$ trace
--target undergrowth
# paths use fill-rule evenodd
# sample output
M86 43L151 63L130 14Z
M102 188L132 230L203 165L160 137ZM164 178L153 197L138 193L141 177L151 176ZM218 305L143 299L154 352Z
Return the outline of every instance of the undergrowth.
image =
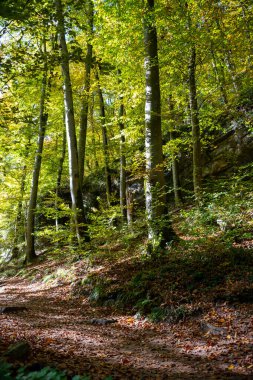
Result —
M66 371L60 371L54 368L49 367L45 367L41 369L37 370L29 370L29 366L20 367L19 369L15 369L12 365L4 361L0 361L0 380L58 380L89 380L91 379L89 375L75 375L73 376L67 375ZM114 379L110 375L103 380L110 380Z
M139 216L130 226L122 223L118 205L107 209L102 207L100 211L91 215L92 222L90 226L91 242L78 249L71 249L69 245L51 247L49 254L40 256L51 260L52 266L20 268L20 262L16 267L12 263L3 267L3 275L7 277L15 274L33 280L37 280L48 284L71 283L71 297L87 297L91 303L113 307L131 313L138 313L155 321L164 320L175 322L198 314L206 301L212 302L216 300L252 302L251 294L253 281L253 242L252 165L243 167L229 179L218 180L206 185L208 190L204 191L200 207L186 205L172 215L174 227L179 237L179 241L169 246L152 256L146 255L146 225ZM60 249L62 254L58 255Z

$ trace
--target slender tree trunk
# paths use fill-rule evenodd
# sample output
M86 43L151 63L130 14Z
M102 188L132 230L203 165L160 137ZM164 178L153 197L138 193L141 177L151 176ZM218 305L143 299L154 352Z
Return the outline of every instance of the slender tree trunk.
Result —
M88 242L89 238L86 226L80 228L80 223L85 223L86 221L83 204L82 194L80 184L79 171L78 156L76 135L74 113L73 99L72 88L69 69L69 57L65 35L65 28L62 4L61 0L55 0L58 28L61 50L61 65L63 78L64 100L65 110L66 132L68 148L69 164L70 188L72 206L73 222L77 239L80 246L82 235Z
M84 176L84 166L86 145L86 141L88 120L89 101L90 93L89 95L90 89L90 77L92 62L92 46L90 42L88 42L85 63L85 74L84 89L84 93L82 98L81 109L80 121L79 142L78 148L79 160L79 169L80 185L82 189L83 178ZM88 17L89 33L88 38L90 39L92 35L93 31L93 0L88 0Z
M23 205L24 201L24 197L26 184L27 174L27 167L26 163L23 167L22 171L22 175L20 185L20 198L18 202L17 213L15 225L15 232L13 244L12 255L12 259L14 259L18 257L19 253L19 249L18 244L26 242L26 238L25 234L26 228L26 221L24 209ZM25 162L28 157L31 144L31 137L29 136L27 143L25 147L25 148L24 158Z
M211 42L211 46L210 46L213 63L214 71L216 75L217 80L219 85L220 91L224 104L228 104L228 100L226 88L226 84L224 68L223 66L218 64L214 49L212 41Z
M165 182L163 168L162 138L161 125L160 85L159 78L159 72L156 28L154 24L154 0L146 0L147 7L146 14L144 21L145 66L146 78L146 91L145 114L145 140L146 162L146 182L145 187L146 207L148 227L149 248L151 252L154 250L155 246L170 240L175 236L169 223L166 225L168 218L166 204L166 199Z
M109 207L110 205L110 200L112 191L111 188L112 187L111 183L111 179L109 165L109 151L108 146L107 129L105 123L105 108L103 95L100 84L98 72L96 70L96 78L98 85L98 92L100 108L100 114L102 129L103 149L104 163L105 177L106 191L107 203Z
M15 229L14 236L12 252L12 259L14 259L18 257L19 253L19 249L18 245L22 240L25 241L24 230L24 226L23 228L24 223L23 212L23 201L25 190L25 186L27 174L27 167L28 166L24 165L22 173L21 181L20 186L20 198L18 202L17 213L15 225Z
M123 102L120 106L119 112L120 122L119 120L120 138L120 201L121 211L122 217L124 221L127 219L126 198L126 166L125 145L124 124L124 123L122 119L124 115L124 105Z
M219 18L216 17L215 20L217 27L221 35L221 41L224 54L224 63L227 67L229 73L230 73L232 81L233 86L236 93L238 93L240 88L240 85L236 76L236 70L235 65L232 61L231 56L231 51L227 46L225 42L226 38L225 34L221 27Z
M45 61L42 81L41 94L40 105L39 128L39 135L37 149L34 166L32 180L29 205L28 208L27 222L26 229L26 262L29 263L36 259L35 246L34 247L35 241L34 235L35 229L35 214L36 210L38 189L40 172L41 167L43 147L46 127L47 123L48 115L45 111L45 106L47 87L47 70L48 72L46 56ZM45 55L46 53L46 43L44 38L43 46Z
M195 198L198 204L201 198L202 186L202 174L201 145L200 132L199 119L197 98L195 72L196 74L196 51L193 45L190 52L189 71L189 86L190 102L191 118L192 132L193 154L193 181Z
M122 96L120 96L119 118L120 143L120 204L122 217L123 221L127 221L127 217L126 186L126 165L125 144L124 123L123 119L125 112L125 110ZM121 83L121 79L120 77L121 73L119 69L118 71L119 80L119 84Z
M55 221L56 231L58 231L59 227L58 211L58 207L59 191L61 185L61 181L63 169L63 165L65 160L66 152L66 138L65 119L65 115L64 117L64 128L62 138L62 147L61 156L59 160L59 162L57 174L57 178L55 196L55 203L56 217Z
M90 113L90 120L92 136L92 149L94 160L96 170L99 166L98 160L97 157L96 137L95 136L94 118L94 93L92 93L92 97Z
M175 205L179 207L182 203L182 196L180 188L179 173L177 158L173 152L172 159L172 170L173 186ZM169 110L174 124L176 121L174 117L174 108L171 96L170 95L168 100L169 106ZM171 141L175 139L175 134L174 125L170 131L170 139Z
M178 162L177 159L173 153L172 160L172 169L173 187L174 196L175 206L177 206L178 207L182 205L183 201L182 198L182 194L180 189L179 172ZM171 141L175 139L175 134L172 130L170 133L170 139Z

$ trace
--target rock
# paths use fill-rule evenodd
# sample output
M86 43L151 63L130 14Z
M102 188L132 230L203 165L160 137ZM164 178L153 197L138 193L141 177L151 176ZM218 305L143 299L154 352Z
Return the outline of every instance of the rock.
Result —
M13 344L12 344L4 354L4 356L9 358L13 360L25 360L28 356L31 350L31 348L29 344L25 341L20 341L20 342Z
M0 309L0 314L4 314L13 313L21 311L26 311L27 309L26 307L22 306L1 306Z
M204 321L201 321L200 324L201 329L207 334L218 335L222 335L226 333L226 328L218 327Z
M101 325L105 325L115 323L118 321L115 319L98 319L94 318L88 321L88 323L92 324Z

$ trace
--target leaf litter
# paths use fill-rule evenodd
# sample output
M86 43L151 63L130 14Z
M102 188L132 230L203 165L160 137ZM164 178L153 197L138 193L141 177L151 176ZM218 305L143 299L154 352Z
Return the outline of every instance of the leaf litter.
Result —
M71 297L71 283L67 281L60 284L43 282L39 276L33 281L15 276L5 281L0 288L0 307L18 306L16 312L0 314L1 329L0 346L2 354L12 342L27 341L32 348L31 353L24 363L32 365L38 363L67 371L68 375L79 374L89 374L91 378L101 380L110 375L115 379L248 379L253 378L253 329L252 304L245 303L232 305L225 301L218 303L206 303L202 315L171 323L166 322L154 323L143 317L121 313L109 306L96 306L89 302L88 296Z

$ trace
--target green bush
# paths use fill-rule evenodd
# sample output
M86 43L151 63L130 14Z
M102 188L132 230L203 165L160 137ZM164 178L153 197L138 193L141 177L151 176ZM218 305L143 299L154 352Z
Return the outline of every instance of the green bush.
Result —
M12 365L4 361L0 361L0 380L68 380L70 376L67 376L66 371L59 371L56 369L48 367L45 367L40 370L36 371L29 371L26 366L19 368L16 374L14 369ZM90 376L86 375L76 375L72 377L72 380L90 380ZM112 380L114 379L110 375L103 380Z

